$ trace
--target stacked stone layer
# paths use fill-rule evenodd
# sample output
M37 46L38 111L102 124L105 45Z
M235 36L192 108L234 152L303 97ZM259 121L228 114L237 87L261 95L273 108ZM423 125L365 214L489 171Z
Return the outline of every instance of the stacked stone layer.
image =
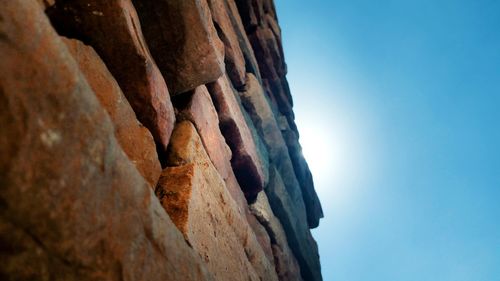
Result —
M257 280L322 280L317 246L310 232L323 215L308 166L302 154L293 113L293 103L287 81L280 31L273 0L10 0L2 2L0 13L0 213L0 276L2 280Z

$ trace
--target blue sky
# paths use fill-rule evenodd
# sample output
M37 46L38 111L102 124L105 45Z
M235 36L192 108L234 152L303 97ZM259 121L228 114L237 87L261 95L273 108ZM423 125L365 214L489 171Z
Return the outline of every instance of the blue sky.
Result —
M324 281L500 281L500 1L476 0L381 0L377 1L359 0L275 0L283 37L285 54L289 72L288 77L294 98L296 116L306 157L310 163L325 214L320 227L313 232L319 244Z

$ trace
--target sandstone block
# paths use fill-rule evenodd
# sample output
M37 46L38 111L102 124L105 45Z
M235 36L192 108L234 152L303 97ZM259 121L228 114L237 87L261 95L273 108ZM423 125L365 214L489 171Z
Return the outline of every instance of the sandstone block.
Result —
M257 28L256 30L248 35L250 41L256 57L262 77L265 78L275 80L279 79L286 74L286 68L284 64L283 56L281 48L281 44L277 40L271 28L266 26Z
M117 83L107 68L93 48L84 44L80 41L72 39L62 38L86 79L101 104L106 110L110 116L115 128L115 135L121 147L135 166L151 187L155 187L161 173L161 167L156 150L155 144L151 134L137 119L133 110L123 94Z
M239 92L244 107L249 114L268 150L270 161L277 165L278 168L287 182L287 186L291 186L291 191L300 194L300 188L294 188L299 186L294 173L292 163L288 154L288 150L271 107L262 87L254 75L248 73L247 80L247 84L243 92Z
M243 104L249 113L268 150L271 164L276 167L276 171L270 170L270 179L266 193L269 197L271 206L283 225L288 235L290 245L300 265L302 275L305 280L321 280L317 247L309 231L307 219L307 214L300 185L297 180L288 149L272 110L261 86L256 78L250 73L247 78L247 84L244 91L240 93ZM274 173L274 179L271 178L271 173ZM282 190L278 193L276 189Z
M227 74L236 87L242 87L245 83L246 74L245 59L239 43L238 36L232 23L228 12L230 12L225 0L208 0L213 20L220 38L224 44L225 48L225 62Z
M258 65L253 49L249 40L246 34L245 28L236 4L234 0L224 0L228 9L228 14L239 42L240 48L243 54L245 60L246 68L246 72L253 73L259 80L261 76Z
M300 145L298 137L292 129L285 129L282 133L287 144L289 152L297 178L300 184L307 212L307 218L310 229L319 226L319 221L323 216L323 211L319 199L315 190L312 175L305 159L302 153L302 148Z
M134 4L138 10L146 39L153 55L170 88L171 93L175 95L191 90L201 85L214 81L221 76L224 71L224 46L218 37L212 21L212 17L206 0L133 0Z
M141 27L136 11L130 0L75 0L71 1L59 1L46 11L60 34L72 38L77 38L92 46L103 60L119 84L141 123L149 129L159 147L161 152L166 150L175 120L173 109L166 84L161 74L151 56L142 34Z
M0 32L0 129L0 200L2 207L0 211L0 275L13 280L214 280L167 215L152 191L117 143L110 118L95 96L68 50L51 26L42 9L35 0L11 0L2 2Z
M262 24L265 14L263 3L263 1L253 0L235 0L236 3L243 22L246 30L249 32L253 30L257 27Z
M254 203L250 205L251 211L264 226L271 237L272 244L272 248L275 259L276 270L278 274L279 279L283 281L290 281L294 280L298 281L302 281L299 265L289 246L286 234L279 220L275 216L269 204L268 199L265 193L261 192Z
M239 183L247 198L255 198L258 192L262 190L268 180L268 162L267 155L262 152L257 146L252 133L245 119L239 98L225 75L215 82L207 85L217 110L221 131L232 152L231 164Z
M275 102L276 106L275 115L280 115L280 114L293 116L293 100L291 96L286 78L273 80L267 79L263 79L263 85L265 89L268 94Z
M307 223L307 218L305 212L301 211L302 199L291 193L287 189L284 179L275 167L271 167L270 174L270 181L265 191L270 203L272 210L281 223L286 233L289 245L300 266L300 270L303 280L322 280L321 273L321 269L317 245L309 230Z
M158 186L156 192L165 208L192 247L197 251L217 280L278 280L273 265L266 257L254 233L250 228L246 219L229 193L223 180L212 163L193 124L188 121L183 121L177 124L172 137L168 158L169 167L164 170Z
M174 100L179 111L178 116L178 120L190 120L196 127L200 135L206 150L217 170L224 180L229 177L231 166L229 162L232 156L231 151L219 129L219 121L217 113L207 88L203 85L196 88L192 94L180 96Z

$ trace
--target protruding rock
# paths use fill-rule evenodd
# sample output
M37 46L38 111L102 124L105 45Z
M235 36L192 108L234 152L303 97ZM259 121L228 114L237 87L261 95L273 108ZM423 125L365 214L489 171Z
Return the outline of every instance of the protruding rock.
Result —
M0 86L0 201L2 206L0 212L0 277L11 280L214 280L167 215L144 180L122 150L115 139L113 126L107 113L101 106L68 50L51 26L42 9L36 1L11 0L2 2L0 13Z
M262 190L268 180L268 171L269 167L267 154L258 149L252 133L247 124L240 103L239 98L227 78L223 76L213 83L208 85L209 90L218 113L221 131L232 151L233 156L231 159L231 164L238 181L244 192L247 198L254 198L258 192Z
M276 168L277 172L271 169L270 173L275 173L273 180L270 174L270 180L266 192L268 195L273 209L280 220L289 236L289 242L291 247L299 262L304 280L321 280L319 261L317 254L317 247L310 233L307 221L307 214L299 182L297 180L288 149L272 110L261 86L255 77L250 73L247 78L247 84L244 91L240 93L243 104L249 113L268 149L271 162ZM282 190L277 193L276 188ZM285 203L286 209L282 208Z
M206 0L133 0L139 14L143 27L144 33L152 53L169 86L170 91L173 95L188 91L207 83L213 82L224 73L224 45L219 39L212 21L212 17Z
M240 47L238 36L229 16L229 9L224 0L208 0L212 15L219 37L225 45L225 61L227 73L233 83L237 87L242 87L245 83L246 74L245 59Z
M286 181L286 185L290 187L290 192L301 193L300 188L294 173L292 163L288 153L287 147L280 130L274 114L266 97L263 89L259 82L253 74L247 74L247 84L243 92L239 92L244 107L249 114L268 150L270 159L279 169Z
M239 42L240 48L244 56L246 67L246 72L253 73L260 80L260 73L258 65L253 49L245 31L244 25L241 18L239 13L238 8L234 0L224 0L228 9L228 14L233 26Z
M266 90L267 94L275 101L276 107L274 111L276 116L279 116L280 114L293 116L293 100L291 96L286 78L281 79L272 80L268 79L263 79L263 85Z
M235 0L236 3L243 22L246 30L250 32L259 26L262 22L264 18L265 13L264 8L262 1L256 0Z
M231 151L226 142L219 128L219 121L217 113L207 88L203 85L196 88L192 94L187 94L180 96L174 100L176 105L179 110L178 119L181 120L190 120L196 127L200 135L206 150L217 170L223 179L227 179L231 169L229 162L231 158Z
M258 62L260 71L263 79L264 78L275 80L279 79L286 74L286 69L281 51L281 46L278 42L271 28L267 27L256 28L254 32L248 35Z
M172 137L168 158L169 167L164 170L158 186L156 192L165 208L192 247L197 251L217 280L278 280L272 263L267 259L254 234L238 207L226 188L224 181L220 176L210 160L199 137L193 124L187 121L183 121L177 124Z
M62 38L66 45L78 64L80 69L96 95L101 104L109 114L114 125L116 138L126 154L153 189L155 187L161 173L161 167L156 150L155 144L150 132L137 120L135 114L115 80L93 48L84 44L80 41L72 39Z
M303 207L302 198L288 191L283 178L275 167L271 167L270 174L270 182L266 188L266 192L271 206L274 213L279 219L286 233L289 245L293 252L300 266L301 275L304 280L318 281L322 280L319 260L318 247L308 228L306 214L301 210Z
M254 203L250 205L250 208L253 213L266 229L271 239L273 252L275 259L276 270L281 281L302 281L299 265L289 246L285 232L279 220L275 216L269 204L268 199L265 193L261 192Z
M54 25L60 34L72 38L77 38L94 47L119 84L123 92L129 101L138 118L151 132L162 153L166 150L175 120L173 109L170 100L168 89L162 76L151 56L141 31L141 26L135 10L130 0L73 0L71 1L59 1L47 11Z
M297 178L301 186L303 197L307 212L307 220L310 228L316 228L319 224L319 220L323 217L323 213L321 205L313 184L313 179L307 163L302 153L302 148L300 145L298 137L292 129L288 128L282 132L282 133L287 144L289 152Z

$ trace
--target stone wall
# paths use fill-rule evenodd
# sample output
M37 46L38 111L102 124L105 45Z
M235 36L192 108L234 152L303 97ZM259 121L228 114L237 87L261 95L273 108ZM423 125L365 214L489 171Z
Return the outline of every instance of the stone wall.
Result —
M317 246L310 232L323 215L308 166L302 154L292 108L293 104L287 81L280 29L273 0L0 0L0 213L0 280L202 280L226 281L261 280L322 280Z

